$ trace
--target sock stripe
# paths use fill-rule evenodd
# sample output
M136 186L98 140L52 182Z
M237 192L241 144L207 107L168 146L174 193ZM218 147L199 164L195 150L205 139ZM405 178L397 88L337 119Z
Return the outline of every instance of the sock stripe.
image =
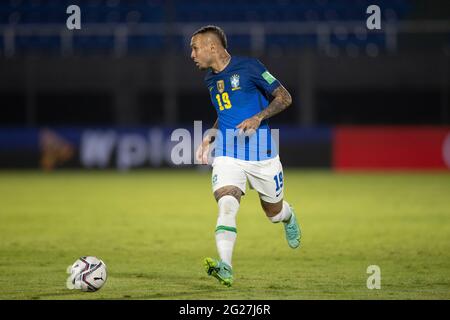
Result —
M232 227L220 225L218 226L217 226L215 231L216 233L220 231L228 231L232 232L237 233L237 229L234 227Z

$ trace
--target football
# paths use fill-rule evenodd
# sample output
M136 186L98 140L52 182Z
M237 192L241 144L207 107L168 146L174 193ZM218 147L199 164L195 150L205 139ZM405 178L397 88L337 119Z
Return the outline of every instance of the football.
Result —
M69 275L66 282L67 289L77 289L86 292L93 292L99 290L105 283L107 279L107 268L105 263L101 260L96 257L92 256L84 256L76 260L72 265L68 266L67 271Z

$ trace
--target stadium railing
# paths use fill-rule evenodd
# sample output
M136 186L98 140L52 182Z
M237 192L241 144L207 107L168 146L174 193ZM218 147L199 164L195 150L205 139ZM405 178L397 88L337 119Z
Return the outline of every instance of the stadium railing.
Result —
M228 34L232 48L249 51L256 55L267 49L294 50L309 47L329 55L333 55L333 49L339 48L348 49L356 48L369 55L376 55L382 51L394 53L403 47L399 37L414 37L420 35L434 35L434 37L427 37L430 41L414 41L422 48L439 48L450 45L450 20L416 20L412 21L384 21L381 30L367 30L365 22L357 21L298 22L238 23L226 23L220 24ZM40 52L67 55L102 51L119 57L132 53L141 53L171 50L188 50L191 35L202 24L194 23L177 23L168 25L163 23L117 24L97 23L99 24L82 24L81 30L68 30L65 24L32 24L0 25L0 50L6 58L31 52Z

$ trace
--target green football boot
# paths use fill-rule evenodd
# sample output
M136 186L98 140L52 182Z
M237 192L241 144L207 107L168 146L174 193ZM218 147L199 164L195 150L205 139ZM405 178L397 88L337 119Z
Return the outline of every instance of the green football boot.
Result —
M233 282L232 268L227 263L210 258L205 258L204 262L206 273L207 271L208 275L212 276L218 279L220 283L230 288Z
M285 231L285 235L289 246L294 249L299 247L300 245L301 235L301 231L295 215L295 213L292 207L290 207L291 213L292 213L290 219L286 222L282 223L284 224Z

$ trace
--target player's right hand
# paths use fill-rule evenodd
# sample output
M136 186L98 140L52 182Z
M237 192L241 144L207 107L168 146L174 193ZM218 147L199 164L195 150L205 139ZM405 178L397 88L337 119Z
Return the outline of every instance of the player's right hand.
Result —
M202 142L197 149L196 154L196 161L201 164L208 164L208 156L210 145L210 138L208 137L206 137Z

